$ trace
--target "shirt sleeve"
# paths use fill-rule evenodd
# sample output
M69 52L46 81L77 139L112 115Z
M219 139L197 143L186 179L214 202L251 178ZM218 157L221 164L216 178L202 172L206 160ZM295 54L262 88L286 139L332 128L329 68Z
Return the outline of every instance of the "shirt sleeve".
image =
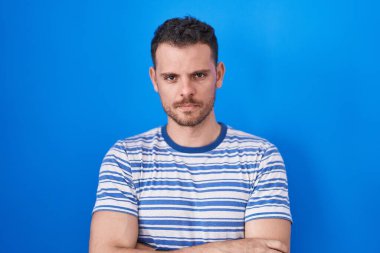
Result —
M288 185L285 167L282 157L277 149L273 144L269 144L262 157L256 175L256 179L253 183L252 193L247 204L245 216L245 222L256 219L269 218L279 218L288 220L292 222L292 218L290 210L290 205L288 193Z
M136 216L138 216L138 209L136 193L132 178L132 171L125 149L122 142L118 141L110 149L105 156L102 162L99 174L99 181L98 185L95 205L93 209L93 213L97 211L114 211L126 213Z

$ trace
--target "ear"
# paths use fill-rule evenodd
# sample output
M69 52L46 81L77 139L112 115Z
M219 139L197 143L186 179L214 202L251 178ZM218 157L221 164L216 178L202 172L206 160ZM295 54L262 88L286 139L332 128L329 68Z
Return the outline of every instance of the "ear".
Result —
M156 75L154 67L150 67L149 70L149 75L155 91L158 92L158 87L156 79Z
M217 65L216 70L216 88L221 88L222 86L224 76L225 72L225 66L223 62L219 62Z

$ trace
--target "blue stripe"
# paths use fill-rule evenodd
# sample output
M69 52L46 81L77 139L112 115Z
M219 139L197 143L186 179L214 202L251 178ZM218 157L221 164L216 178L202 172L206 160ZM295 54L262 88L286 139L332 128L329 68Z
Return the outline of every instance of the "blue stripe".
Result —
M190 154L183 155L186 153L179 153L174 156L185 159L189 158L206 159L227 158L237 158L235 157L245 158L253 155L257 155L257 152L245 152L243 153L230 154L212 155L200 155L202 154L196 155L188 155ZM153 155L157 156L161 156L172 157L172 155L168 155L169 152L158 153L160 152L154 152L153 153L151 149L147 149L143 152L142 152L138 150L135 152L128 152L128 154L132 156L134 155L153 156ZM129 161L133 162L140 161L141 163L141 160L134 160L132 159Z
M189 228L173 227L175 228L169 227L154 227L140 226L140 229L155 230L166 230L185 231L190 231L209 232L218 232L222 233L229 232L243 232L244 230L244 228L239 228L221 229L215 229L197 228Z
M222 208L214 208L200 209L192 208L174 207L173 206L167 207L147 207L141 206L140 205L139 210L159 210L163 211L168 210L179 210L197 212L205 212L218 211L229 212L227 211L234 212L245 212L245 210L243 209Z
M235 157L235 155L243 152L262 153L263 153L261 148L241 148L237 149L238 148L230 150L228 149L215 149L209 152L210 153L204 153L203 155L195 156L195 155L192 157L214 157L211 155L221 154L224 156L228 154L233 154ZM125 149L125 151L128 155L130 152L137 151L138 154L141 154L141 152L146 152L149 154L158 154L153 152L161 152L164 157L167 153L168 155L166 156L173 155L172 150L169 148L149 147L150 148L142 147L129 147ZM182 155L182 157L189 157L189 155ZM174 155L177 156L177 154Z
M243 146L249 146L247 145L261 147L266 144L263 142L258 142L257 140L253 140L248 138L238 138L240 139L225 138L223 142L224 145L227 144L232 147L236 146L236 150L242 147ZM155 143L161 143L165 142L163 138L159 137L160 138L153 138L148 140L142 139L137 140L136 142L126 141L125 142L125 143L130 144L127 148L138 148L143 146L158 147L160 146ZM261 152L264 153L266 149L260 148ZM216 148L220 148L222 147L218 147Z
M104 157L108 159L112 158L125 164L129 165L129 161L123 159L119 157L114 154L108 154ZM104 159L103 160L104 162Z
M264 180L260 180L260 183L268 182L277 181L283 181L285 183L288 181L284 178L270 178L272 179Z
M285 167L283 166L278 165L280 166L271 166L265 167L259 170L258 173L263 174L268 173L274 171L283 171L285 174L286 170L285 172Z
M234 237L227 237L223 238L211 237L212 236L205 238L192 236L191 238L186 237L166 236L158 235L153 237L153 236L148 235L144 234L145 235L139 235L139 241L140 239L140 238L153 239L165 239L182 241L186 241L197 240L206 242L219 241L229 240L238 239ZM240 237L238 238L242 238L244 237ZM197 235L199 235L198 233Z
M113 200L117 202L121 202L128 203L127 205L133 206L132 207L137 205L137 201L134 200L136 199L124 199L126 198L121 199L110 197L104 196L106 197L99 198L96 200L100 203L108 200Z
M119 177L123 177L123 174L120 173L116 171L108 170L102 169L104 170L101 170L99 175L101 176L103 175L110 174L114 174L114 175Z
M168 200L174 200L179 199L183 200L196 201L203 201L207 200L222 201L233 201L233 200L242 202L246 202L247 200L248 199L240 198L236 198L227 196L221 197L220 196L214 197L196 198L197 197L192 198L181 196L151 196L147 197L142 197L141 196L140 201L147 200L161 199ZM281 196L279 195L278 195L279 197Z
M148 181L140 182L140 188L144 187L155 186L171 186L190 187L200 189L204 188L221 187L239 187L245 189L250 189L250 185L242 182L238 183L239 182L219 182L201 183L189 182L185 182L178 180L176 181Z
M151 141L158 138L159 139L163 139L160 137L162 137L160 133L158 132L157 132L150 135L146 134L147 133L137 135L135 136L129 137L122 140L124 142L129 142L134 143L142 140ZM158 128L154 130L158 130L160 128ZM148 132L150 132L149 130Z
M164 220L148 220L140 219L139 222L140 225L166 225L187 226L194 226L215 227L238 227L243 228L244 226L244 221L238 222L226 222L206 221L197 221L177 220L168 220L170 219Z
M190 166L189 163L185 161L178 161L174 160L168 161L166 158L165 161L160 162L158 159L155 161L146 162L142 163L141 160L132 161L132 165L136 166L137 165L141 166L143 164L147 166L149 165L152 167L157 164L164 165L164 166L168 164L175 164L178 168L178 164L179 165L187 167L205 167L205 163L203 159L201 159L201 162L192 162ZM260 162L259 161L253 162L254 161L242 162L238 161L228 162L221 162L217 160L218 161L212 162L209 158L207 162L211 165L206 165L209 166L236 166L240 167L253 166L259 166Z
M284 208L289 209L289 203L288 203L284 205L268 204L261 206L253 206L247 207L246 211L256 209L265 208L272 207L276 207L276 209L279 208Z
M132 203L137 204L137 202L133 195L132 196L129 192L128 194L115 193L105 192L107 193L103 193L97 194L97 198L100 199L107 197L110 197L114 199L127 199L131 201Z
M194 184L207 183L219 183L223 185L223 184L227 182L240 183L247 184L251 184L249 179L231 178L210 179L201 180L187 179L181 179L183 178L179 179L183 182L196 183ZM180 180L177 178L170 177L172 178L164 177L160 177L159 179L157 178L153 179L156 181L167 181ZM151 178L147 178L145 179L139 179L139 182L148 182L153 180Z
M119 182L126 183L125 179L119 176L105 175L103 175L99 177L100 182L101 181L108 180L115 181Z
M203 190L199 190L195 188L190 189L176 188L163 188L145 187L147 188L138 189L137 188L136 193L140 193L144 191L163 191L170 190L174 192L174 191L191 192L201 193L212 192L240 192L248 194L251 192L237 189L228 189L223 188L217 189Z
M276 215L272 216L258 217L254 217L246 218L245 222L248 222L252 220L265 218L266 219L281 219L290 221L292 223L293 221L291 217L292 216L279 216Z
M140 200L140 202L139 202L141 206L154 205L169 205L190 206L195 206L199 207L210 206L226 206L241 207L245 207L246 203L227 201L211 201L199 202L180 200L169 200L166 199L162 200Z
M255 188L255 190L259 190L265 188L263 189L268 188L280 188L287 189L288 185L287 187L287 184L283 183L267 183L269 184L259 185Z
M130 167L120 163L116 162L114 159L110 160L107 159L107 160L102 163L102 166L114 166L120 168L126 172L127 173L131 174L131 169Z
M204 221L205 219L205 218L183 217L185 216L160 216L160 218L167 219L179 219L195 221ZM210 220L214 220L219 221L217 220L226 221L239 221L242 219L240 218L224 217L220 218L214 217L209 217L206 219ZM155 219L158 217L156 216L150 216L146 215L145 214L144 219L148 220L149 219Z
M96 211L105 210L111 210L111 211L115 209L122 210L129 213L134 214L136 217L137 215L137 214L136 210L130 209L131 208L126 208L121 206L107 205L97 205L95 208Z
M250 200L268 199L272 199L274 198L288 200L288 197L280 195L272 195L268 196L261 196L255 197L257 196L251 196Z
M188 174L193 175L202 175L215 174L215 171L203 172L195 172L186 170L172 169L167 169L165 170L160 170L163 172L175 172ZM237 173L236 170L221 170L217 172L219 173L228 174L235 174ZM152 172L157 172L157 170L156 169L146 170L144 168L143 172L145 173ZM142 173L142 170L140 169L136 169L138 170L132 170L132 173L136 173L137 174ZM239 171L240 174L252 174L252 172L241 170L243 171Z
M159 245L163 245L172 246L176 248L174 249L179 249L179 248L195 246L204 244L209 242L218 241L224 241L224 238L223 240L217 239L219 240L198 240L194 239L186 241L184 240L179 241L175 240L162 240L150 238L144 238L139 238L138 242L150 245L148 244ZM158 251L168 251L173 250L173 248L158 246L160 247L154 246L153 247ZM241 239L239 238L232 238L235 239Z
M184 164L161 162L156 162L154 163L131 163L132 168L133 167L138 167L143 169L156 168L154 169L167 168L177 168L188 169L193 171L204 170L210 170L231 169L247 169L256 168L257 166L252 164L248 164L242 165L241 164L235 165L220 165L216 164L208 165L203 165L193 166L188 164Z
M112 184L116 187L121 186L125 187L134 188L134 186L129 182L122 182L110 180L104 179L99 181L99 184L103 184L102 185L107 183L111 183ZM119 191L120 191L120 189L116 189ZM100 187L103 188L104 190L104 187Z
M238 140L242 140L246 142L255 142L255 143L259 142L264 144L268 141L263 138L257 136L244 134L240 136L230 132L232 130L231 128L227 126L227 133L229 133L225 136L225 140L232 140L230 141ZM126 142L128 142L133 143L142 141L146 141L150 143L151 143L151 141L156 139L160 141L163 141L163 137L160 133L159 131L155 132L157 133L153 133L150 135L142 135L142 134L126 138L121 141ZM155 129L157 130L161 130L162 129ZM247 136L242 136L245 135Z
M177 248L179 248L193 246L199 245L204 243L206 242L200 241L186 241L166 240L161 240L150 238L145 238L143 239L139 239L139 243L140 242L147 244L162 245L170 246L174 246ZM165 247L159 246L161 247L153 246L158 251L169 251L174 249L172 248Z
M279 204L288 205L289 203L287 201L272 199L268 200L254 201L249 201L247 205L247 208L253 206L257 206L269 204Z
M254 213L250 215L246 216L246 220L253 217L265 217L269 215L271 215L273 217L289 217L291 216L287 213L281 212L262 212L258 213Z

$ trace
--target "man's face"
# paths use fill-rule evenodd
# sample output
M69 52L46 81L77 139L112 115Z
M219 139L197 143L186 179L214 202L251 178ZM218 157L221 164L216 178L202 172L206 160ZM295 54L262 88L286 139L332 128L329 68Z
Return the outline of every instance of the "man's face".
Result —
M214 113L213 108L215 97L216 88L221 87L224 74L224 65L220 62L216 67L215 65L211 50L208 45L199 43L182 47L177 47L166 43L163 43L158 46L156 53L156 69L150 67L150 76L155 90L159 93L163 107L170 120L172 120L179 125L192 127L198 125L209 116Z

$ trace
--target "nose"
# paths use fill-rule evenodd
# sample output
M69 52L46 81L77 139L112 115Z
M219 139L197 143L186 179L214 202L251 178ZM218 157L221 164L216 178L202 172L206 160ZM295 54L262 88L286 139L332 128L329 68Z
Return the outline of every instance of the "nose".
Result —
M194 84L191 79L187 78L181 83L181 96L183 97L194 96L196 91L195 88Z

